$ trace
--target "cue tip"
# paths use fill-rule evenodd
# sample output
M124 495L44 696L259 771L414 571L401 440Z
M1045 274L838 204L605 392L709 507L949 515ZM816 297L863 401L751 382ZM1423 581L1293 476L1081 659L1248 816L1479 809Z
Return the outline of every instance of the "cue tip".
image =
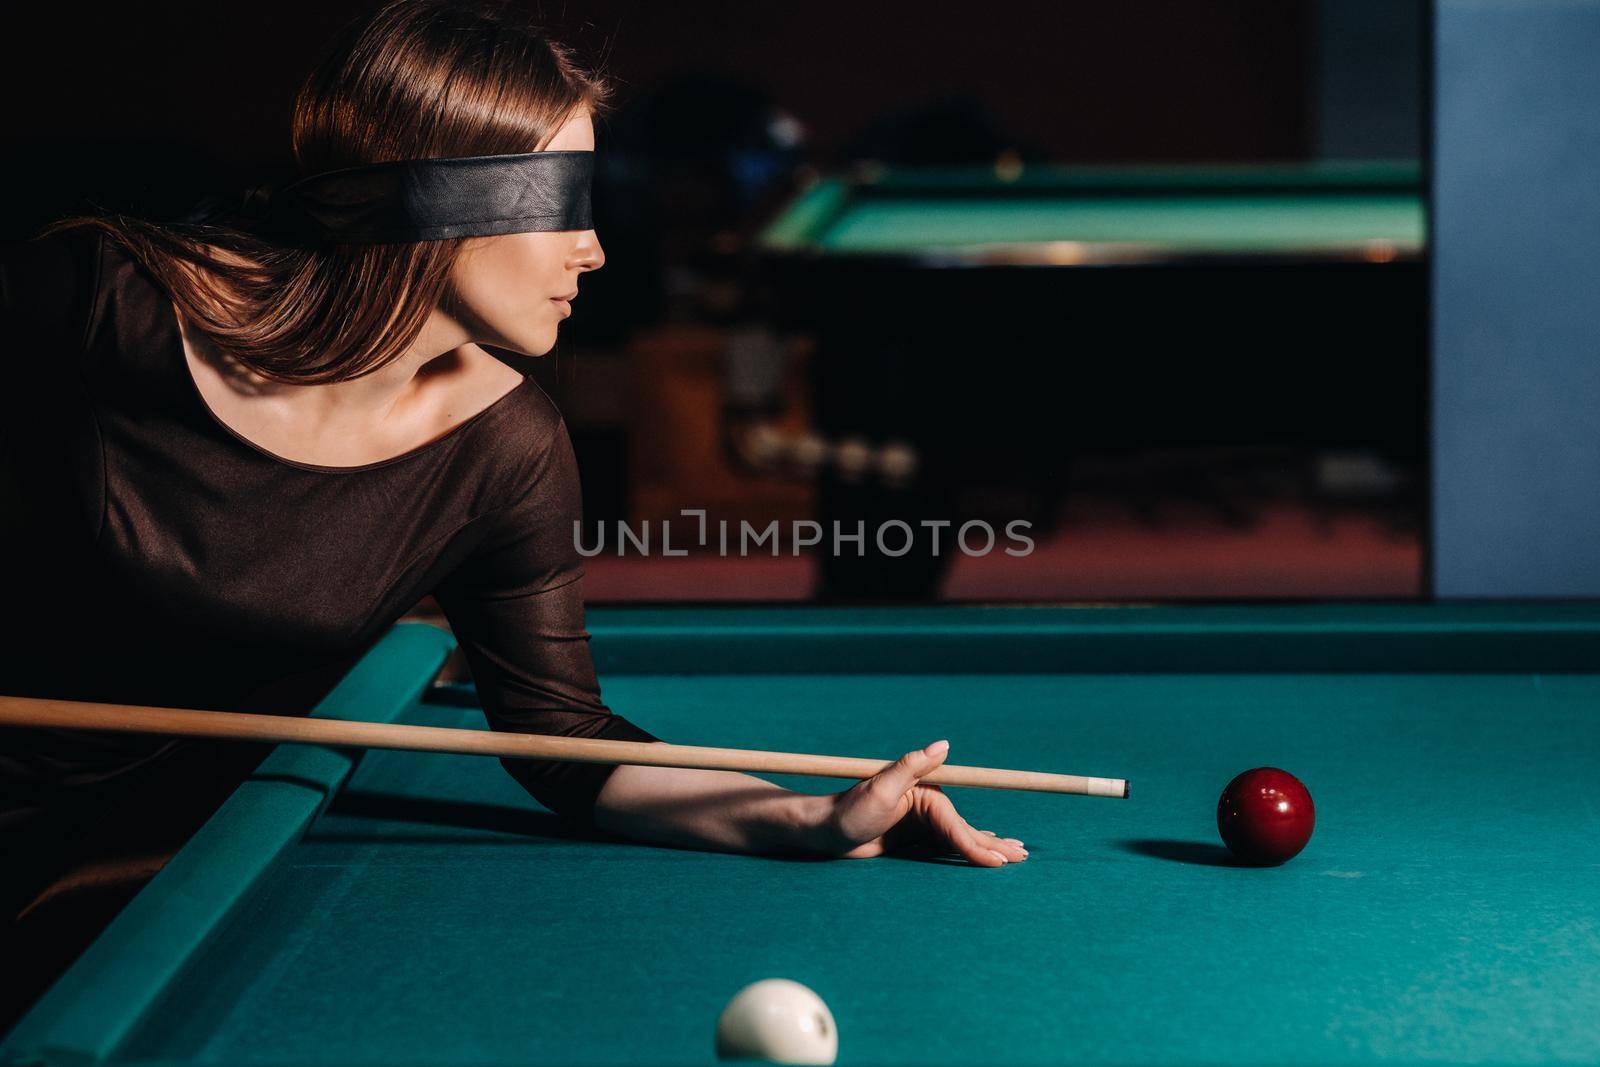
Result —
M1124 779L1122 797L1125 799L1130 796L1130 785L1128 781Z

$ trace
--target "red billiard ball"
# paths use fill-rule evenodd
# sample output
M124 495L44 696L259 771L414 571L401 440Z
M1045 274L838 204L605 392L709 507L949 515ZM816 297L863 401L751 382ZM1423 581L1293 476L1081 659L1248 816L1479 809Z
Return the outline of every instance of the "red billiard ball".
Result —
M1315 812L1311 796L1305 786L1291 774L1276 768L1264 767L1243 772L1232 780L1223 791L1217 809L1218 828L1225 845L1243 863L1258 866L1278 866L1298 854L1311 837L1315 822Z

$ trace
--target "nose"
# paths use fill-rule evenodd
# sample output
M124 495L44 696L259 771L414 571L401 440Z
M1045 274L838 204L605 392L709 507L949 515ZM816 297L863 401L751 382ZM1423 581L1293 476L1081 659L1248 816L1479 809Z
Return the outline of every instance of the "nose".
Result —
M605 255L595 230L581 231L569 262L570 268L582 271L597 270L605 264Z

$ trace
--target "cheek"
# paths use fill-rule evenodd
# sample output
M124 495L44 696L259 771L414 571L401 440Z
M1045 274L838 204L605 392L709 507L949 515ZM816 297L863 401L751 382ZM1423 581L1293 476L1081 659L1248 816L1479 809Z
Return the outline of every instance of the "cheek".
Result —
M459 272L456 286L459 296L475 314L492 322L507 316L522 316L533 312L554 311L548 299L559 291L563 260L561 251L551 239L556 234L534 233L497 237L492 247L473 257L465 270Z
M513 278L520 288L538 290L538 295L547 298L559 291L559 280L564 273L569 237L564 234L549 232L533 232L506 236L500 267L508 278Z

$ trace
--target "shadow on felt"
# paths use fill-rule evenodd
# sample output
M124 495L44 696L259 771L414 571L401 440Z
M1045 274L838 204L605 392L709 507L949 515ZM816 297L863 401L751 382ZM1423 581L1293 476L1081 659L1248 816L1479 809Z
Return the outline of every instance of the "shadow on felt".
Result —
M1215 843L1164 839L1134 839L1119 842L1119 846L1127 852L1146 857L1183 864L1219 867L1244 867L1224 846Z

